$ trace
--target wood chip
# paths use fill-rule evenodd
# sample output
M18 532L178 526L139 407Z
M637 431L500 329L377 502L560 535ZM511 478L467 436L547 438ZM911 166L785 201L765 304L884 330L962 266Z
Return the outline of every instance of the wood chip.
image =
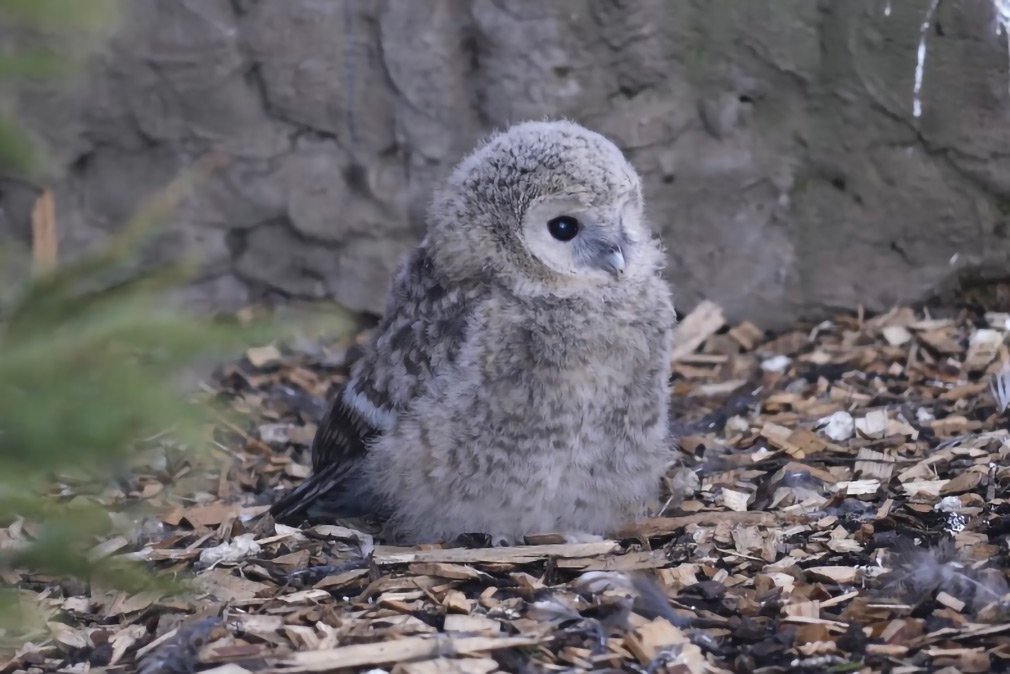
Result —
M748 508L748 504L752 495L748 493L724 488L721 493L722 503L730 510L737 512L745 512Z
M295 653L278 661L276 666L261 670L268 674L299 674L305 672L330 672L336 668L343 669L374 666L454 655L468 655L538 645L546 640L529 637L479 637L439 638L413 637L383 642L345 646L333 649Z
M475 615L449 614L444 618L444 631L448 633L497 633L501 631L501 625L497 620Z
M961 612L966 605L964 601L960 600L945 592L942 591L937 594L936 599L937 602L954 610L954 611Z
M498 663L492 658L437 658L418 662L402 663L393 668L392 674L489 674L498 670Z
M590 557L614 552L620 545L615 541L602 541L589 543L564 544L477 549L458 549L406 550L377 546L374 551L373 562L380 566L396 564L433 563L467 564L472 563L509 563L516 564L555 557Z
M1000 347L1003 345L1004 337L1002 333L993 329L978 329L970 336L969 346L964 365L966 372L976 373L985 371L998 355Z
M282 355L277 347L273 345L266 345L266 346L250 348L246 350L245 356L253 366L257 368L262 368L281 362Z
M730 329L728 333L742 348L748 351L753 350L763 337L764 332L752 323L746 321Z
M472 611L473 605L462 592L454 590L447 592L442 602L447 611L463 614L468 614Z
M55 269L58 259L58 245L59 239L56 226L54 194L50 188L46 188L36 202L31 212L33 272L37 274L47 273Z
M682 631L662 618L658 618L639 627L626 637L625 645L644 667L656 660L660 653L676 646L678 652L673 661L667 663L667 668L675 668L678 664L686 671L695 674L700 674L707 670L707 663L699 647L692 643Z
M877 439L885 437L888 429L888 415L886 410L875 410L867 413L864 417L855 419L855 425L856 429L864 438Z
M88 543L95 562L136 560L158 574L192 577L196 594L164 596L160 591L132 594L4 567L0 579L36 606L44 630L3 653L1 665L11 671L89 671L97 653L108 668L139 672L141 659L166 646L197 655L179 671L384 671L392 674L512 671L660 670L681 672L844 667L854 662L867 671L987 671L1010 659L1010 622L1002 596L1010 554L1002 543L1003 515L1010 507L1010 432L989 391L989 378L1007 358L1010 308L984 306L985 323L976 309L952 311L940 319L901 306L878 316L839 314L815 326L802 324L776 336L744 323L720 335L720 312L701 306L685 332L689 352L673 363L671 409L680 451L650 512L659 516L625 524L612 540L570 545L568 532L530 535L523 547L485 548L454 541L408 548L387 546L378 522L341 521L298 528L274 523L265 514L269 502L304 480L320 405L346 384L353 356L369 337L360 334L329 345L279 344L220 368L205 392L233 407L239 416L213 419L214 460L178 451L170 432L145 441L126 478L100 487L61 477L51 487L52 496L70 507L102 505L115 514L115 531ZM0 550L18 552L44 532L31 518L11 517L0 526ZM119 512L130 503L142 503L156 521L130 523ZM197 644L187 635L206 618L217 623ZM681 631L657 615L696 620ZM692 648L699 638L719 645L705 654ZM978 602L980 589L992 585L993 601ZM250 308L236 318L246 324L258 315ZM587 626L603 624L606 640Z
M914 339L910 331L903 326L897 325L883 327L882 333L888 344L892 346L901 346Z
M705 299L697 305L680 323L677 329L672 358L674 362L696 350L706 339L717 331L724 325L725 321L721 307Z
M813 577L828 580L842 584L852 584L856 582L859 577L859 572L857 568L845 566L816 566L805 569L806 573Z

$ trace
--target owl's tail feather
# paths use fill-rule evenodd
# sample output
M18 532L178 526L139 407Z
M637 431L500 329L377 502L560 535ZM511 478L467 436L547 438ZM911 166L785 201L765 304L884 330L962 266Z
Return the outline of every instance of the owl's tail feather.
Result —
M315 521L325 521L346 518L361 518L381 515L376 505L376 500L364 484L358 467L350 467L342 463L331 463L312 475L273 504L269 512L275 522L294 525L306 520Z

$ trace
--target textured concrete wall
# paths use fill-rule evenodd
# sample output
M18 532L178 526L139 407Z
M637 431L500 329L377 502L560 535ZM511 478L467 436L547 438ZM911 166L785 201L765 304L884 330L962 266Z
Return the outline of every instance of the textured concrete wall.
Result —
M551 0L133 0L129 16L88 80L72 91L24 90L19 102L34 131L54 149L63 252L103 239L143 199L208 150L221 150L231 158L223 172L202 184L178 215L167 251L199 251L208 266L193 296L226 306L269 291L304 297L332 296L356 309L380 310L386 277L403 251L420 238L430 186L484 133L514 121L545 116L569 116L609 136L625 149L646 180L651 216L664 235L682 310L706 296L722 304L733 318L748 317L768 326L861 303L872 309L923 299L962 273L1010 275L1010 103L1006 37L996 35L993 11L983 0L944 0L928 30L921 117L912 116L916 50L930 0ZM7 178L0 182L0 236L28 237L28 210L38 186Z

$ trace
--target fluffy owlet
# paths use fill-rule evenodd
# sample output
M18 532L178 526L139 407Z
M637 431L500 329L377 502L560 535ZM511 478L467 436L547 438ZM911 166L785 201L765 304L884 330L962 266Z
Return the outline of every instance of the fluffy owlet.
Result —
M313 445L313 476L276 504L271 512L280 520L384 514L398 539L405 542L450 540L463 533L488 533L496 542L520 542L526 533L563 533L573 540L605 535L644 512L674 454L668 442L668 376L675 316L670 289L661 277L665 255L644 220L640 179L614 143L571 122L526 122L488 139L457 166L431 203L427 236L406 260L392 282L384 318L317 433Z

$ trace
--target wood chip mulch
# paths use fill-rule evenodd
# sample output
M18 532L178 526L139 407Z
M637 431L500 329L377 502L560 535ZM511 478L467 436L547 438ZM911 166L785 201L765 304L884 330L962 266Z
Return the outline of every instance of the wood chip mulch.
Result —
M77 495L110 505L123 533L97 542L92 559L129 558L193 582L192 594L170 597L152 591L136 595L25 573L8 573L3 580L41 608L46 628L0 641L0 672L275 672L382 671L413 674L604 670L642 672L927 671L978 672L1010 670L1010 591L1007 580L1010 521L1010 412L1001 408L1010 398L1010 314L964 310L937 317L903 308L873 318L847 315L773 336L749 324L725 325L720 307L704 302L682 322L672 376L682 458L667 477L689 496L655 503L655 517L627 527L615 540L571 545L545 534L518 548L428 546L412 549L385 546L365 524L337 523L294 529L260 517L276 494L308 475L308 446L328 398L343 380L360 342L257 347L220 371L207 393L227 401L245 421L225 421L209 431L210 457L180 451L165 437L151 438L131 476L103 492ZM0 549L32 540L33 524L19 520L0 530ZM60 484L65 498L76 486Z

